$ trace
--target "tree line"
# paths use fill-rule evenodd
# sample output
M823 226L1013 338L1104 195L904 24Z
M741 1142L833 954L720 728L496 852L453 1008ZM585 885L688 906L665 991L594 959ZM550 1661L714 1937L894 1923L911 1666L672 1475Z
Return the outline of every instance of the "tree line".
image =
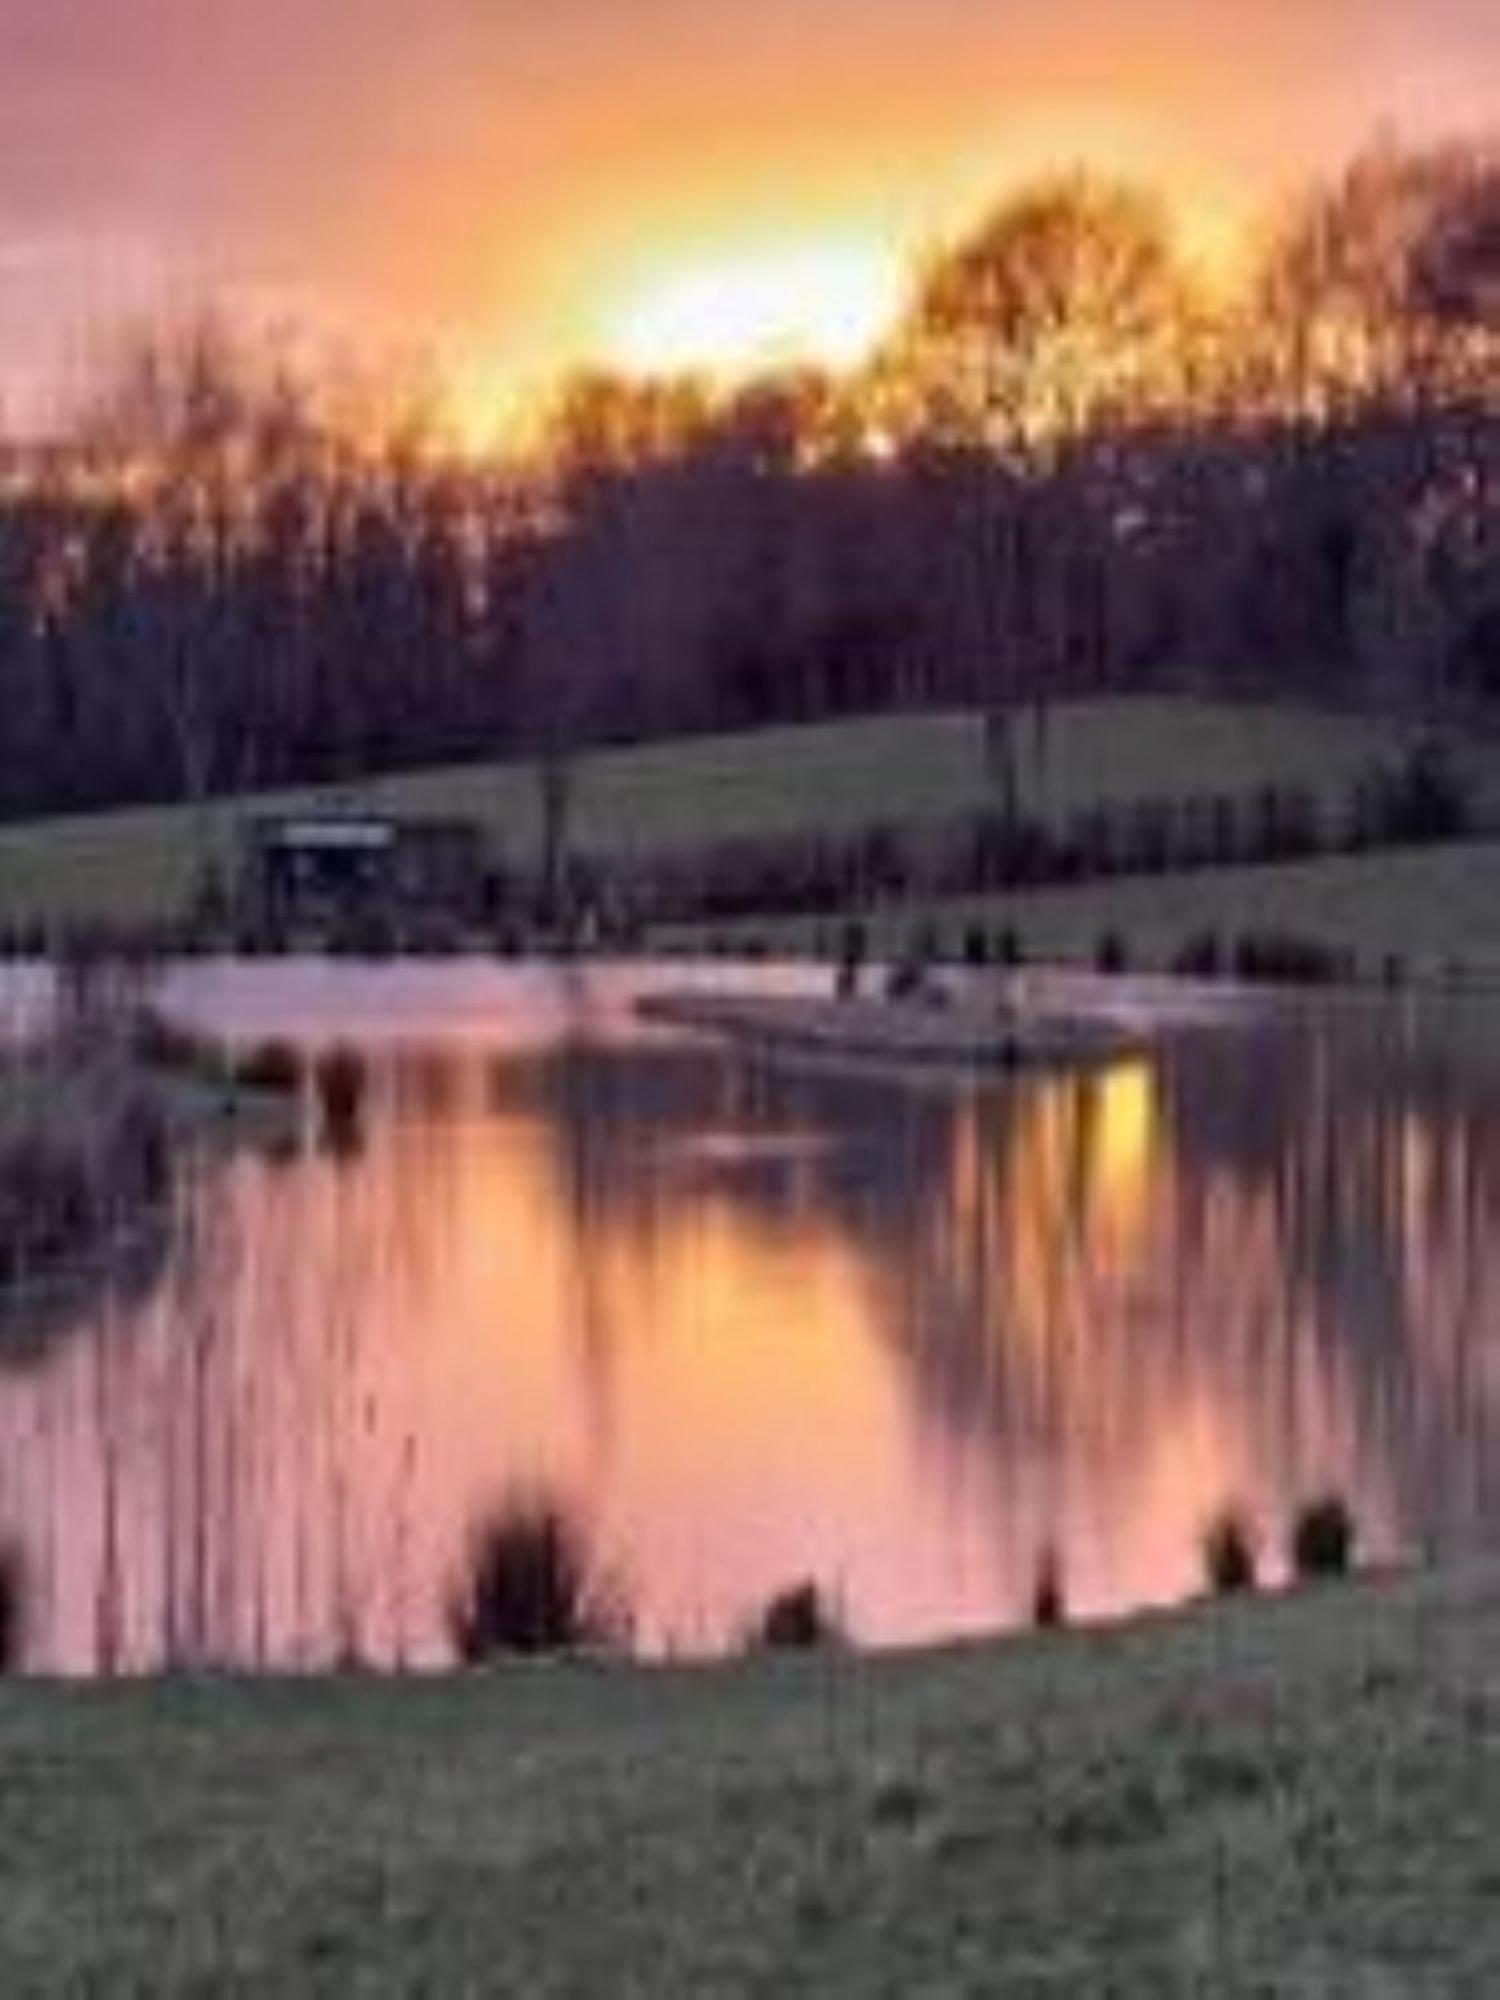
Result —
M571 380L548 413L541 450L523 467L456 452L417 407L350 412L318 379L215 322L142 344L59 441L6 447L0 461L0 813L10 817L326 779L451 760L536 754L554 774L583 745L947 703L1007 712L1077 692L1179 686L1427 708L1494 697L1500 682L1500 147L1467 143L1412 150L1385 141L1306 194L1246 251L1231 281L1204 281L1149 190L1074 172L1020 190L917 273L903 318L857 376L772 375L722 396L693 381Z

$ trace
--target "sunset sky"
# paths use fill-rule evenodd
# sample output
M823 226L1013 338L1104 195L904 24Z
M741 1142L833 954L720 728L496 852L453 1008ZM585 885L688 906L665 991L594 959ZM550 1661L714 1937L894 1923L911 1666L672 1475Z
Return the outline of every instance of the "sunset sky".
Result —
M1027 168L1086 159L1158 175L1206 240L1311 164L1337 158L1386 121L1405 134L1483 128L1500 82L1500 29L1488 0L1240 0L755 0L294 0L0 0L0 377L12 408L82 362L92 330L166 300L180 308L214 297L359 340L419 344L463 383L470 410L581 358L639 366L852 354L887 310L908 261Z

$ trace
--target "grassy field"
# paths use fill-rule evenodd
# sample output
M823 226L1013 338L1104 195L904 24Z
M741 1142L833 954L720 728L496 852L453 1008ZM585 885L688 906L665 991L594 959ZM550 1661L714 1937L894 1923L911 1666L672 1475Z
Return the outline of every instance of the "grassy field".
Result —
M1479 1571L1341 1588L1126 1626L890 1659L789 1658L717 1669L521 1668L446 1683L160 1684L72 1690L11 1685L0 1694L0 1989L21 1992L752 1994L1476 1995L1500 1990L1500 1577Z
M862 829L876 823L916 828L997 803L978 718L952 714L875 719L677 743L600 755L580 762L572 837L582 851L615 858L690 848L711 840ZM169 917L184 909L207 854L232 855L243 818L339 802L398 813L456 815L477 819L513 862L534 866L540 843L540 789L534 765L502 763L420 773L320 791L276 793L195 813L180 808L146 809L0 829L0 924L99 917L132 922ZM1267 781L1303 786L1341 804L1353 777L1379 755L1398 752L1403 738L1397 725L1285 708L1144 698L1079 703L1052 711L1044 734L1028 719L1017 725L1019 797L1025 810L1055 822L1092 805L1195 791L1248 793Z
M1227 943L1246 934L1288 933L1353 953L1363 976L1379 977L1386 957L1395 954L1410 976L1500 979L1500 843L1489 842L1325 858L1271 866L1099 881L1079 888L891 906L869 920L871 948L881 954L897 953L920 926L933 925L945 950L954 951L976 925L993 936L1014 929L1028 957L1054 962L1091 961L1101 937L1114 932L1128 945L1132 965L1165 970L1189 939L1212 931ZM720 927L713 935L754 938L789 955L833 948L840 925L825 919L791 919ZM673 933L672 943L685 949L711 934L696 926Z

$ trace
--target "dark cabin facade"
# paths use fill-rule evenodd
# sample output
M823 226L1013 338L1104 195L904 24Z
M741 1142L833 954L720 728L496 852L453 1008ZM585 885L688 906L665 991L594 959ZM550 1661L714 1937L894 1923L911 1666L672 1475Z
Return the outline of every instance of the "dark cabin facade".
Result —
M247 830L241 860L240 908L257 934L282 939L313 937L321 941L389 938L394 943L462 933L484 920L488 880L484 838L475 823L461 820L409 819L354 812L301 813L258 820Z

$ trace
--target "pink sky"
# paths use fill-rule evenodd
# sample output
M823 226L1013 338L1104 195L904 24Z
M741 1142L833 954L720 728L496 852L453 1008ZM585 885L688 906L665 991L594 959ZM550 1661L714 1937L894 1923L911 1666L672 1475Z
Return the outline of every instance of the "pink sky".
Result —
M989 190L1042 159L1092 157L1161 174L1192 202L1234 205L1348 150L1384 120L1408 132L1481 126L1500 81L1500 29L1490 0L1248 0L1236 8L1186 0L761 0L746 9L698 0L0 0L0 357L11 400L76 356L84 331L163 298L247 297L263 308L371 334L415 338L473 364L534 375L595 347L612 303L678 261L796 234L878 240L907 254L973 212Z

